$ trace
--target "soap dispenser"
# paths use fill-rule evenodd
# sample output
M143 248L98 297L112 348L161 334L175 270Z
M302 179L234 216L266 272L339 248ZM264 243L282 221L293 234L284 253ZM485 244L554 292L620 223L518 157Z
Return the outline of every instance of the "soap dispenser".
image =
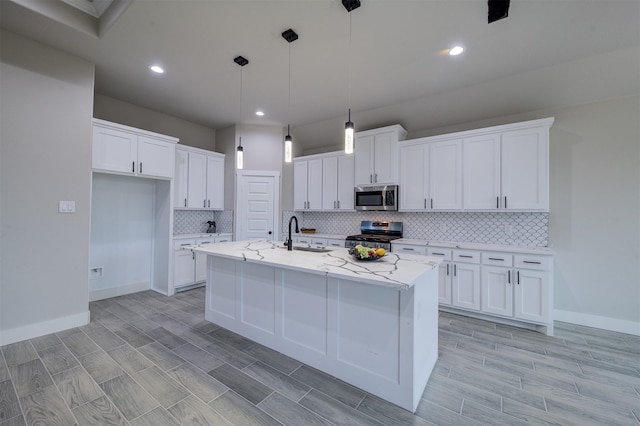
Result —
M216 222L214 221L207 221L206 223L209 225L206 232L209 233L216 233Z

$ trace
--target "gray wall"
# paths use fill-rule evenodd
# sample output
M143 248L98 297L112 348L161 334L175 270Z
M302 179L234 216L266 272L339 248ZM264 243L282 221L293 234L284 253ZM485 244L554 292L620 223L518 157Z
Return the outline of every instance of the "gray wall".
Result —
M180 138L179 144L209 150L216 151L216 135L214 129L159 112L96 93L93 108L94 117L154 132Z
M50 327L65 324L70 327L88 319L88 271L90 204L92 115L94 80L94 65L79 58L34 42L3 30L0 34L0 129L0 233L0 344L53 331ZM76 201L76 214L58 214L58 203L61 199Z

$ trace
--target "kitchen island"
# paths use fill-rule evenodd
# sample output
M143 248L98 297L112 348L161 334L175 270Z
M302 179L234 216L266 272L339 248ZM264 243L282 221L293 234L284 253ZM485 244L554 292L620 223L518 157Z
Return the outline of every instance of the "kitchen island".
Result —
M288 251L279 243L264 241L242 241L211 245L193 250L207 254L206 319L230 330L298 360L413 412L416 408L437 358L438 296L438 266L440 259L414 255L390 253L377 261L357 261L343 248L330 249L324 252Z

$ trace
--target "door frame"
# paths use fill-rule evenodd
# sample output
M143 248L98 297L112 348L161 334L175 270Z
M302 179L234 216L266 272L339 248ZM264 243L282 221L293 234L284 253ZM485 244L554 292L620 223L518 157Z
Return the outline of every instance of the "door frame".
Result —
M240 220L238 220L240 199L239 201L238 193L239 187L242 179L249 176L268 177L274 178L274 196L273 221L274 225L273 234L273 241L280 241L280 219L281 215L280 208L280 197L281 175L279 171L267 171L245 170L237 170L236 173L234 197L234 203L235 207L234 212L234 236L237 238L240 234Z

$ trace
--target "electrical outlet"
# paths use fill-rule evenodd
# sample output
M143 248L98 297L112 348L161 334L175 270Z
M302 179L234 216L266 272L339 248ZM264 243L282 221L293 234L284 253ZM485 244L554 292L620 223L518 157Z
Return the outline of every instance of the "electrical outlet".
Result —
M504 227L505 233L508 235L512 235L513 233L513 226L510 224L505 224Z
M59 213L75 213L76 206L75 205L75 201L59 201Z
M102 277L103 275L103 267L95 267L90 269L89 278L89 279L93 280L94 279L98 279Z

